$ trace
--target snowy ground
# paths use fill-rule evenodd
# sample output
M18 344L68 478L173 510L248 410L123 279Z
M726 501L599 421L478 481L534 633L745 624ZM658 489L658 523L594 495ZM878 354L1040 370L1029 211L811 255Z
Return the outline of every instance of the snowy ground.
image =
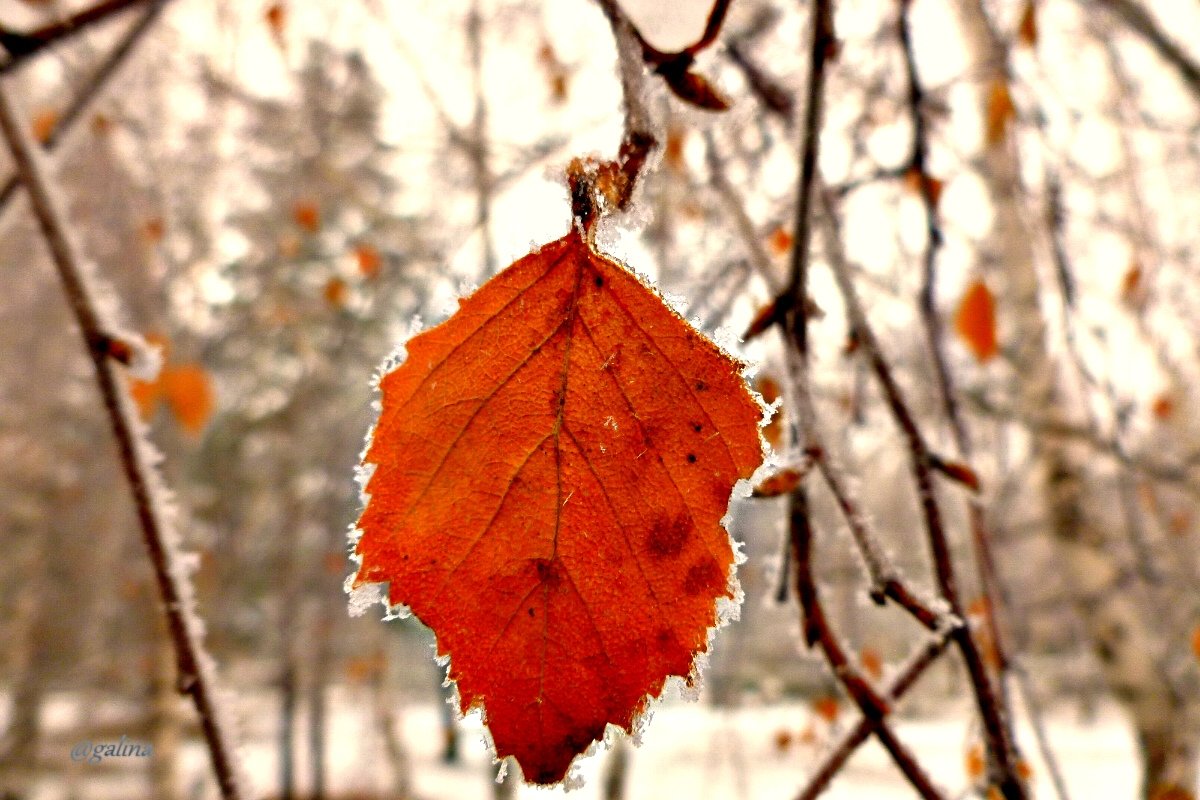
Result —
M806 705L788 704L718 711L699 703L672 701L659 705L629 763L627 798L687 798L691 800L757 798L783 799L795 796L829 732L825 723L813 724L817 740L802 744L800 733L815 720ZM1083 722L1072 707L1049 711L1047 725L1072 798L1135 798L1138 778L1132 735L1115 707L1102 706L1093 722ZM397 709L404 742L410 756L414 796L431 800L465 800L492 796L483 732L476 718L463 722L462 763L452 768L440 763L439 709L432 704ZM328 759L333 796L389 797L391 783L382 743L372 724L368 692L343 691L334 693ZM971 742L966 702L955 701L936 717L898 720L894 728L950 798L961 797L966 786L965 754ZM893 769L885 752L871 741L853 759L825 796L832 798L912 798L914 794ZM71 791L88 800L147 796L142 769L101 771L76 763L60 779L46 783L37 800L65 799ZM267 697L252 704L267 711L249 716L244 732L246 765L259 796L277 793L276 717ZM582 788L569 792L521 787L517 797L550 800L555 797L586 800L600 797L600 776L610 753L604 751L581 764ZM195 743L185 750L185 797L216 796L200 788L208 761L204 750ZM1055 798L1029 729L1018 731L1035 775L1038 798ZM302 751L298 771L303 789L306 760ZM792 739L784 749L779 746L784 732Z

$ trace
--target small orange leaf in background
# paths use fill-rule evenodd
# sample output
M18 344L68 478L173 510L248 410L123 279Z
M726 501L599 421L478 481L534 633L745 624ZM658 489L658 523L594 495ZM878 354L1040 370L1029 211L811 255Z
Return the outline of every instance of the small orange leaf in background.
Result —
M794 737L791 731L785 728L781 728L776 731L774 738L774 745L777 752L782 753L786 752L791 746L794 740Z
M202 431L215 409L215 396L208 373L199 364L185 364L164 368L160 377L163 395L180 425L189 433L196 435Z
M752 491L752 496L758 498L774 498L790 493L799 485L804 476L801 471L794 469L784 469L770 476L759 483Z
M570 71L558 56L549 40L543 42L538 52L538 59L546 75L549 86L551 101L556 104L561 104L567 101L569 93Z
M869 678L875 681L879 681L882 677L883 673L883 660L881 655L878 650L870 647L863 647L860 653L860 662L863 670Z
M784 256L790 253L793 242L793 236L786 228L781 225L776 227L767 238L767 245L771 252L778 256Z
M360 244L355 248L354 253L359 273L364 277L370 279L377 276L382 266L382 259L378 250L372 246L364 244Z
M141 419L148 422L153 418L156 412L162 395L159 380L147 381L134 379L130 381L129 390L138 408Z
M1192 630L1191 644L1193 653L1198 660L1200 660L1200 625L1198 625Z
M629 731L650 698L660 695L667 676L689 676L717 618L717 601L732 598L733 549L722 523L734 483L751 475L763 459L758 427L761 411L741 376L741 365L689 326L637 278L572 232L513 263L469 297L449 320L407 342L407 359L380 379L381 413L363 462L376 466L364 490L370 498L358 521L360 566L352 584L387 583L390 604L404 604L437 634L439 652L450 657L449 677L457 683L462 712L482 707L499 757L515 756L527 780L543 784L561 782L575 758L614 725Z
M914 167L909 169L904 176L904 185L907 190L923 198L927 192L930 205L936 207L939 203L944 187L944 181L934 178Z
M153 215L146 218L142 223L139 229L139 233L144 242L151 245L158 244L162 240L165 233L165 225L161 216Z
M668 127L663 153L664 163L673 171L678 174L686 174L687 168L685 150L689 133L688 128L675 124Z
M268 6L264 13L264 17L276 46L282 50L286 48L286 30L288 14L286 5L280 1Z
M1194 794L1186 789L1174 784L1161 784L1153 788L1150 793L1150 800L1195 800Z
M301 229L313 234L319 230L321 223L320 209L316 202L310 199L296 201L292 210L293 220Z
M955 318L955 329L979 362L986 362L998 353L994 299L988 287L981 280L977 280L969 286L960 303Z
M989 86L986 110L985 131L985 140L988 145L994 145L1004 140L1007 135L1010 122L1015 118L1016 110L1007 81L1003 79L997 79Z
M335 308L342 308L345 304L348 292L346 282L338 277L332 277L326 282L322 293L325 300L329 305Z
M1142 265L1135 259L1130 265L1123 277L1120 289L1120 299L1128 307L1135 310L1139 309L1144 303L1146 299L1146 292L1144 282L1144 273Z
M1030 47L1036 46L1038 39L1038 29L1037 22L1036 5L1034 0L1026 0L1018 28L1018 38L1021 44Z
M815 714L827 723L832 724L837 720L840 714L840 704L837 698L829 695L825 695L817 698L812 703L812 708Z
M984 775L985 767L985 762L982 744L974 743L967 749L964 759L964 769L968 778L975 781Z
M1152 402L1151 411L1154 417L1160 421L1165 421L1171 418L1175 411L1175 402L1171 394L1165 392L1156 396Z
M42 144L48 143L57 128L59 120L59 113L56 109L47 107L34 112L31 122L31 131L35 140Z

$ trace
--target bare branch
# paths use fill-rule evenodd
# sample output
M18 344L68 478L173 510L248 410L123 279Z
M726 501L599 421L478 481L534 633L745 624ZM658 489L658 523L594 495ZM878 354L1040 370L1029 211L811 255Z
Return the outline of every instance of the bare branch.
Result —
M114 338L104 325L80 267L81 258L69 234L40 161L40 153L6 88L0 83L0 128L13 158L18 176L28 191L31 207L61 279L66 297L80 327L118 447L121 463L130 485L143 538L154 571L178 665L180 691L191 696L197 711L221 794L227 800L241 797L238 762L219 717L210 658L204 650L193 614L191 588L182 567L176 562L175 533L166 520L161 496L161 479L151 465L147 444L139 430L131 397L115 364Z
M58 21L25 33L16 32L0 27L0 45L9 53L9 58L0 65L0 74L10 71L34 55L51 45L83 32L134 6L147 2L162 6L167 0L105 0L91 7Z

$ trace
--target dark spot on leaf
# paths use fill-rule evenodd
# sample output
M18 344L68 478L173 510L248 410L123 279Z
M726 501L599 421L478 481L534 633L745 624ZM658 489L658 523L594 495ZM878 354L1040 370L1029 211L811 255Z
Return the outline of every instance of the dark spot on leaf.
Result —
M699 433L701 432L703 428L702 424L697 422L692 422L691 426L694 432Z
M534 559L534 565L537 575L539 581L552 587L557 585L561 580L560 568L557 561L550 559L540 559Z
M535 616L535 611L531 606L528 610L528 616L533 617Z
M692 464L696 463L698 459L695 453L687 453L687 461Z
M676 557L681 553L692 530L693 522L686 516L681 514L673 518L661 518L655 523L647 540L647 550L651 556L659 558Z
M701 380L702 381L696 381L695 386L696 391L704 392L708 389L707 383Z
M691 566L686 575L683 588L686 593L693 596L712 593L723 587L725 583L725 578L716 562L710 557L706 557Z
M598 288L603 287L604 283L604 278L598 274L594 279L594 285Z

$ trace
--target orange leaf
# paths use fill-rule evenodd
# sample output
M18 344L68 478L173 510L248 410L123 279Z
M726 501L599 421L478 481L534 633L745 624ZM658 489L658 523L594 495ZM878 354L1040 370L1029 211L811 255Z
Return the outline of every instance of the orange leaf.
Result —
M977 780L983 776L985 769L985 762L982 744L976 743L970 746L965 755L964 766L967 777L973 780Z
M1168 393L1161 393L1154 398L1151 409L1153 416L1160 421L1165 421L1169 419L1173 416L1175 409L1175 402L1172 396Z
M147 381L133 379L129 382L130 393L138 408L141 419L148 422L154 417L162 394L159 380Z
M868 677L875 681L879 681L882 677L883 673L883 660L878 650L870 647L863 647L860 653L860 662L863 670Z
M360 244L355 249L354 253L359 272L363 276L369 279L377 276L382 265L382 259L378 250L370 245Z
M319 230L321 223L321 216L319 207L316 202L310 199L297 201L293 206L293 220L301 229L313 234Z
M774 743L776 751L780 753L786 752L790 747L794 741L794 737L791 731L785 728L781 728L776 731L774 738Z
M165 233L165 225L161 216L154 215L145 219L140 227L140 233L141 237L146 243L151 245L160 243Z
M683 174L687 173L687 167L685 151L689 132L687 128L679 125L673 125L668 128L664 148L664 162L671 170L678 174Z
M1018 29L1018 39L1024 45L1030 47L1036 46L1038 39L1038 28L1037 23L1036 8L1034 0L1027 0L1023 10Z
M323 296L326 302L331 306L335 308L342 308L345 304L348 292L345 281L338 277L332 277L326 283L323 289Z
M986 110L985 131L985 140L988 145L995 145L1004 140L1008 132L1009 124L1015 117L1016 111L1007 81L1003 79L997 79L989 86Z
M186 364L164 369L160 378L164 395L176 419L185 430L194 435L199 434L207 423L215 408L215 397L209 376L203 368L196 364Z
M1192 630L1191 644L1193 653L1199 661L1200 659L1200 625L1198 625Z
M840 705L838 699L833 696L826 695L816 698L812 703L813 711L823 720L828 723L832 724L838 719L840 712Z
M1135 310L1144 303L1146 296L1143 278L1145 274L1140 263L1134 259L1122 279L1120 294L1122 302L1127 306Z
M987 286L981 281L977 280L969 286L960 303L955 320L956 331L979 361L984 363L995 356L998 351L996 330L995 306L993 297Z
M374 465L356 551L362 560L353 584L389 583L388 600L409 608L437 634L439 652L450 657L449 677L457 683L462 709L483 708L498 757L515 756L527 780L543 784L561 782L573 760L612 724L627 730L670 675L689 676L717 618L717 601L729 598L733 551L721 521L735 481L749 477L763 459L757 428L761 412L740 374L741 365L691 328L627 270L596 252L574 231L511 265L470 296L451 319L409 341L406 361L380 378L381 415L363 462Z
M56 130L59 122L59 112L53 108L43 108L34 114L31 121L31 131L35 140L42 144L48 143Z
M801 471L794 469L784 469L760 482L752 491L752 496L758 498L769 498L778 497L789 493L797 487L804 476Z
M776 227L768 237L767 246L776 256L783 256L788 254L791 250L793 242L793 235L782 225Z
M286 43L285 37L287 21L287 6L280 1L269 5L264 13L264 18L269 28L273 39L278 47L284 48Z

